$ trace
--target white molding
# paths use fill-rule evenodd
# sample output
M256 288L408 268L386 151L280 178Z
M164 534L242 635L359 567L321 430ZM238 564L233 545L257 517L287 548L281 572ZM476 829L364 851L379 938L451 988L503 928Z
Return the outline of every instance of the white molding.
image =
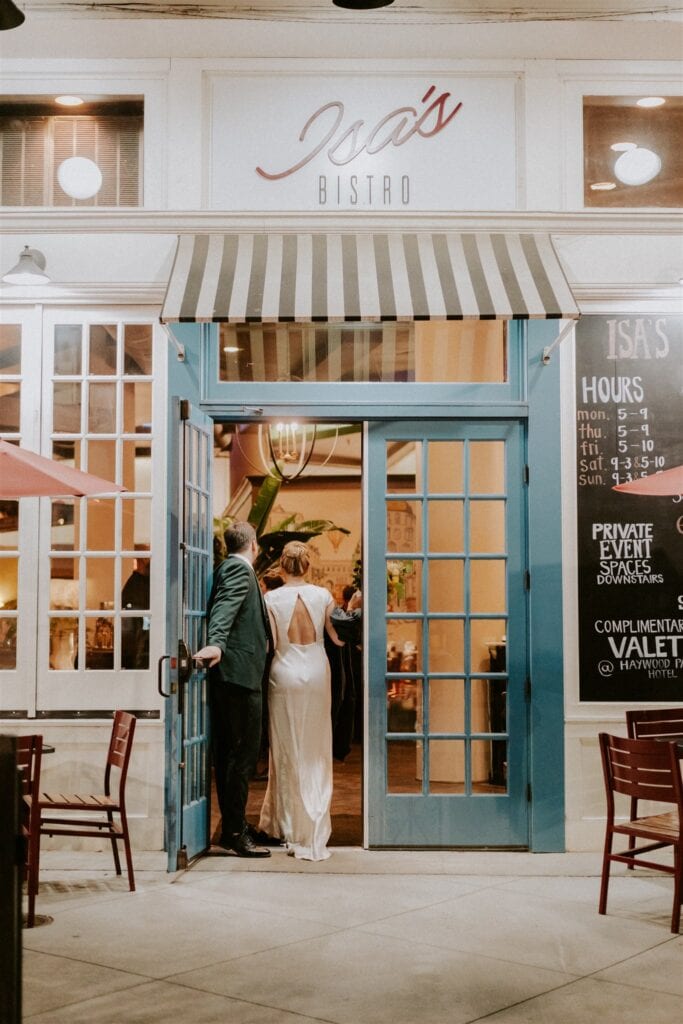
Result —
M377 213L288 211L282 212L259 211L241 212L207 210L195 211L131 210L60 209L36 207L6 208L0 209L0 230L6 234L97 233L101 234L144 233L182 234L241 231L247 232L374 231L500 231L543 232L555 235L680 235L683 231L683 210L594 211L542 212L537 211L467 212L432 211L426 212Z

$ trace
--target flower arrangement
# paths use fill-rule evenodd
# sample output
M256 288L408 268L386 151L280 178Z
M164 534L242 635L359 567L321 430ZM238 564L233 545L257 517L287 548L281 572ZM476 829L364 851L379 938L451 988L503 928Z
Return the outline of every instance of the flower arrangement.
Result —
M405 578L413 573L413 562L394 559L387 562L387 604L388 608L397 607L404 603L405 599Z

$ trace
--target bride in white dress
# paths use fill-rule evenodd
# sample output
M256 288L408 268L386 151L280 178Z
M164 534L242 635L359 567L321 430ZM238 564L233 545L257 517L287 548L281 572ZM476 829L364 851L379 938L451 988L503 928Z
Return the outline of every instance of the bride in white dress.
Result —
M285 581L283 586L266 594L265 600L271 620L275 651L270 670L268 695L270 752L268 784L259 822L259 830L284 839L288 852L298 858L316 861L329 858L327 843L331 834L332 754L330 668L324 647L324 629L338 646L343 646L330 621L334 600L326 589L305 582L304 577L309 565L308 549L302 542L292 541L284 547L280 563L280 573Z

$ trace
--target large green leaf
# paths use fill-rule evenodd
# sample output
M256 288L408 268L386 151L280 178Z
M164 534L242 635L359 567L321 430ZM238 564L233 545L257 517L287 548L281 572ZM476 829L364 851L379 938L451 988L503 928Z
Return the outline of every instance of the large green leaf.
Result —
M257 536L260 537L264 530L281 486L281 480L271 476L266 476L259 489L256 499L248 516L248 522L255 528Z

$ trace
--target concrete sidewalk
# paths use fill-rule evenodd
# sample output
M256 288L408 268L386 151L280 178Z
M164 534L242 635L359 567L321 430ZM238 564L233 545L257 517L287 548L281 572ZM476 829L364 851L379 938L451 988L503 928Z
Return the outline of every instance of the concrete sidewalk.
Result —
M376 852L339 848L321 864L299 863L277 849L269 861L251 862L220 853L203 858L184 874L167 875L164 854L135 854L137 893L128 893L126 879L115 877L110 853L43 852L37 914L52 920L24 933L24 1020L36 1024L280 1024L462 1024L489 1020L498 1024L607 1024L677 1022L683 1018L683 939L669 932L673 881L670 875L614 868L607 917L597 915L600 855L497 852Z

